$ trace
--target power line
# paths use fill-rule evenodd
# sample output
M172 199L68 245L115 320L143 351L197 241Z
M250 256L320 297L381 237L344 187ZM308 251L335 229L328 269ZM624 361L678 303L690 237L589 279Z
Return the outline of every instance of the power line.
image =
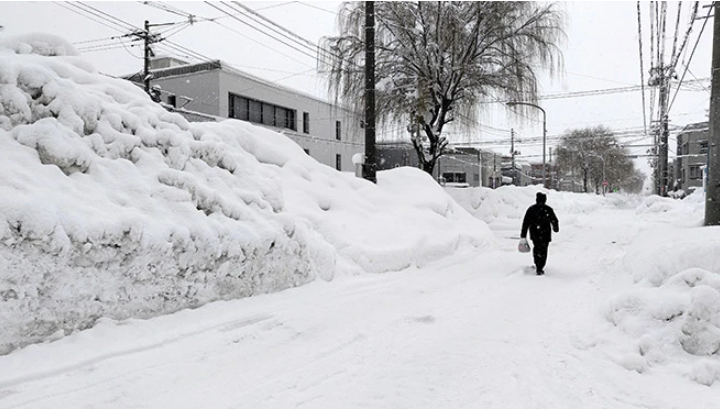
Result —
M298 3L298 1L289 1L287 2L269 6L263 7L254 10L257 11L261 11L284 6L295 3Z
M74 3L67 3L80 8L84 7L87 13L93 14L108 21L113 24L117 25L125 28L123 29L131 31L134 30L141 30L141 28L129 23L114 16L104 12L83 2L78 2Z
M226 14L231 17L235 20L261 33L298 52L313 59L317 58L316 57L304 50L296 48L284 41L271 34L270 34L255 26L220 8L216 6L211 2L205 0L205 4L221 12ZM237 11L231 7L232 10ZM229 7L224 3L222 4Z
M689 68L690 63L693 57L696 50L705 27L709 19L709 16L712 11L712 8L708 8L708 13L706 17L703 22L702 26L692 50L688 61L686 65L680 80L681 85L687 72ZM676 98L679 91L679 87L676 91L668 108L668 112L669 112Z
M151 7L174 14L179 15L183 17L189 17L183 12L178 10L173 7L160 2L146 1L138 1L142 4Z
M119 32L124 34L128 30L118 28L117 26L110 25L110 23L106 21L101 20L82 13L82 12L65 5L65 4L72 5L75 3L66 2L68 3L60 2L54 2L56 5L90 20L94 22L105 26L111 29Z

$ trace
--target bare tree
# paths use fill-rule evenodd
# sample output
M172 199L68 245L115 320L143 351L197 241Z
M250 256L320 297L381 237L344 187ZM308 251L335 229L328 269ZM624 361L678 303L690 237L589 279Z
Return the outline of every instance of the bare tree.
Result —
M376 2L375 7L376 35L376 114L381 123L417 124L418 131L412 138L421 168L431 174L448 141L442 132L447 124L454 123L465 129L473 129L483 102L501 98L537 102L537 70L543 68L553 74L562 67L562 57L558 44L564 40L564 15L556 5L531 2L469 2ZM328 75L330 91L339 99L360 113L364 103L364 2L343 3L339 17L340 36L324 38L320 61L322 70Z
M588 192L590 183L594 188L596 193L600 192L604 177L607 182L609 188L629 186L627 181L638 176L634 164L628 157L627 149L620 146L616 138L610 129L602 126L572 130L566 132L562 137L557 150L557 166L559 171L568 174L580 173L583 181L584 192Z

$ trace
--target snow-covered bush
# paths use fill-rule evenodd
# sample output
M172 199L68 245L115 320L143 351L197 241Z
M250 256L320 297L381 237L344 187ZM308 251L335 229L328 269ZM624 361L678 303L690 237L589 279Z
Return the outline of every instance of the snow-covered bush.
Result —
M422 171L406 169L379 173L377 185L320 165L287 137L243 122L191 123L155 104L137 87L125 81L105 77L77 57L67 42L48 36L37 35L0 41L0 209L0 335L0 353L91 326L102 316L116 319L149 317L218 300L245 297L302 285L319 277L329 281L339 273L390 271L424 263L463 247L479 248L491 235L486 225L467 214Z

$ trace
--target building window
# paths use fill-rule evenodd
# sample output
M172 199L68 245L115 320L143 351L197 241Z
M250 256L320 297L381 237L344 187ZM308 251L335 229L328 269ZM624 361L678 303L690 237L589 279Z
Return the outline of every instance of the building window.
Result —
M278 124L282 124L283 127L288 128L284 125L287 123L287 110L283 108L279 107L275 107L275 112L274 114L276 123Z
M295 118L296 111L268 103L247 98L232 94L229 94L229 102L228 117L260 124L282 128L297 130Z
M286 115L287 113L285 124L285 128L287 128L293 130L297 130L296 121L296 112L293 110L286 109ZM279 125L277 126L281 126L283 125Z
M686 171L687 170L683 169L681 171L681 183L684 183L686 180Z
M248 99L236 96L230 94L229 101L229 117L246 121L250 120L249 119L249 103Z
M303 131L305 134L309 134L310 132L310 123L309 113L305 112L303 114Z
M265 125L274 126L276 125L275 118L275 106L267 103L262 103L262 123ZM281 107L280 109L284 111ZM285 124L284 123L279 124Z
M690 166L689 171L690 169L690 179L701 179L702 175L701 170L699 165L693 165L695 166Z
M458 173L450 172L448 173L443 173L443 179L448 183L466 183L466 173Z
M702 154L706 154L708 151L708 141L699 141L700 150L698 151Z
M262 103L257 101L249 100L249 121L255 123L262 124Z
M341 156L340 154L336 154L336 170L340 171L342 169L341 164L342 163Z
M336 121L336 140L341 140L341 123L340 121Z

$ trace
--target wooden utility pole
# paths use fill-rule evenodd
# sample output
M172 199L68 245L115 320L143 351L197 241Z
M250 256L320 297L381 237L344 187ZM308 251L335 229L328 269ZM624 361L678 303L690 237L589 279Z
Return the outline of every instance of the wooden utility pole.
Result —
M150 60L150 53L151 55L150 45L151 43L150 38L149 21L145 19L144 26L144 31L143 35L144 45L144 74L143 78L144 84L144 89L147 94L151 93L150 92L150 74L149 70Z
M363 164L363 178L376 183L375 134L375 72L375 55L374 44L375 36L374 1L365 1L365 15L366 19L365 32L365 49L366 53L365 70L365 160Z
M705 214L705 226L720 225L720 12L720 2L714 2L714 19L713 40L711 94L709 121L709 130L707 174Z
M661 114L659 150L659 154L658 158L659 162L659 196L667 196L668 176L668 151L669 127L668 106L669 88L670 74L662 65L660 68L661 75L660 94L660 110Z
M515 166L515 160L514 139L514 129L511 129L511 148L512 168L512 172L513 184L516 184L517 174Z

